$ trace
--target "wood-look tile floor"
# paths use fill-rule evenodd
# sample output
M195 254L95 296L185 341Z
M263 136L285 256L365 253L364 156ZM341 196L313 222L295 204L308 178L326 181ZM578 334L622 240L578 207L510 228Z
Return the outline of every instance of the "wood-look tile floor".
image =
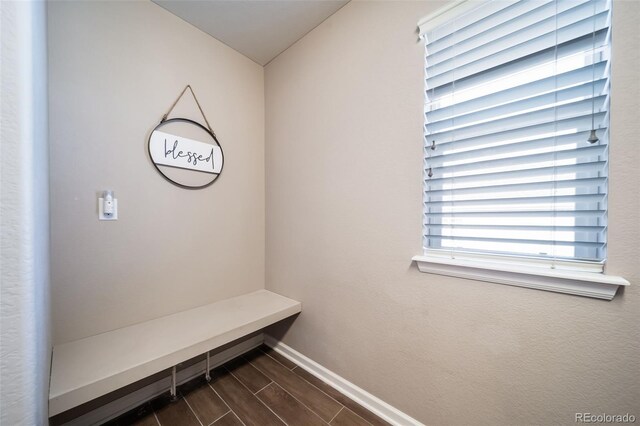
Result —
M212 371L212 380L208 384L201 377L177 388L180 396L177 402L168 402L168 395L150 402L108 423L111 426L131 425L146 426L266 426L274 425L307 426L321 425L346 426L368 426L389 425L386 422L282 356L266 346L262 346Z

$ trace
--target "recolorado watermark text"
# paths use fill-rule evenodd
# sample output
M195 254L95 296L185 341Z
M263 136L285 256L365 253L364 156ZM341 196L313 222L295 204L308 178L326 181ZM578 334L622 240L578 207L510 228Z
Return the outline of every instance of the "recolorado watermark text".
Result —
M623 414L589 413L575 413L575 422L578 423L635 423L636 419L635 415L627 413Z

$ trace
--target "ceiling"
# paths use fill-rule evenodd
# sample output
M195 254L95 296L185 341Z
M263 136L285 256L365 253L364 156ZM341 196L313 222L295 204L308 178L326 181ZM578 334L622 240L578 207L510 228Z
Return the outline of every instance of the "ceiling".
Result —
M180 0L152 0L157 4L219 40L261 65L266 64L346 4L349 0Z

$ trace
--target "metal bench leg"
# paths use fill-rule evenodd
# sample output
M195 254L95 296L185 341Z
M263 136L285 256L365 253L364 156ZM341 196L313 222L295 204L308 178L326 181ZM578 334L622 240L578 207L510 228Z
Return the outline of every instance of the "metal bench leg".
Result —
M209 351L207 351L206 356L206 366L205 379L208 383L209 382L211 381L210 370L210 355Z
M171 382L171 386L170 393L171 401L173 402L177 401L176 380L176 366L172 366Z

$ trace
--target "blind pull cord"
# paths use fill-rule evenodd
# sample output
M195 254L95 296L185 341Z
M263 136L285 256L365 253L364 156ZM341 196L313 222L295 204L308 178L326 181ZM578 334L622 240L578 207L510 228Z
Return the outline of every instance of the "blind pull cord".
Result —
M591 114L592 124L590 134L587 140L591 145L599 141L599 139L597 136L595 128L595 42L596 20L596 3L594 2L593 20L592 43L592 82L591 80L592 88L592 116Z

